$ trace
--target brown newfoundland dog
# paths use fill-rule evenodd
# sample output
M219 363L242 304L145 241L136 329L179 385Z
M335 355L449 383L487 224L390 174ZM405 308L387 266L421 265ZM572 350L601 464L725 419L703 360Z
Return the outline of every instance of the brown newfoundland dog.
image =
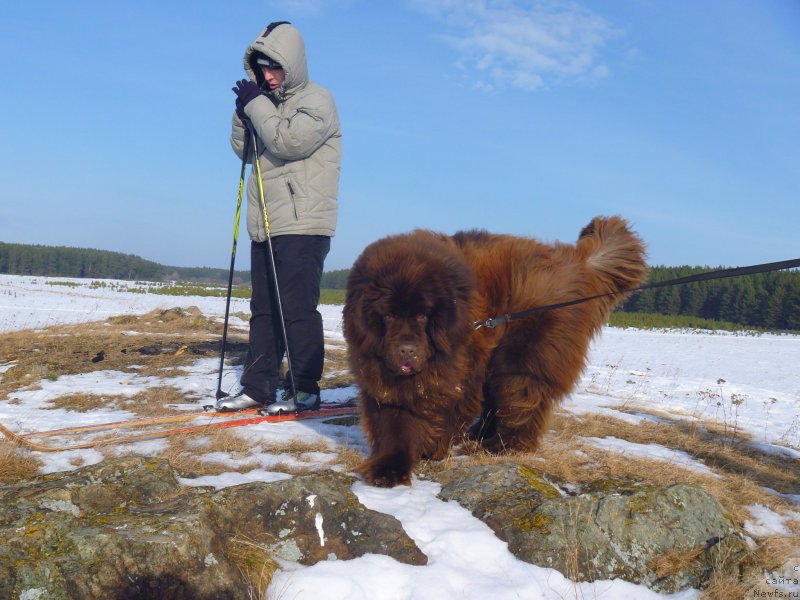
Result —
M624 296L608 296L489 328L474 329L474 323L492 317L596 295L635 288L647 275L643 242L620 217L596 218L581 231L577 244L544 244L531 239L478 231L460 232L451 237L423 230L384 238L368 246L354 264L348 280L343 317L351 367L360 390L361 419L371 445L371 457L358 469L370 484L389 487L410 482L410 473L421 458L443 459L454 442L468 434L493 452L508 449L534 450L544 433L546 421L555 404L573 389L584 367L590 341L606 321L612 308Z

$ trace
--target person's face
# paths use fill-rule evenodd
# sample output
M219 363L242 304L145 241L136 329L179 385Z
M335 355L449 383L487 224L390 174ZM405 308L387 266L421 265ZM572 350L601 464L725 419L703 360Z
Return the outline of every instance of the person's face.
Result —
M265 80L270 90L276 90L284 82L285 76L285 71L281 68L274 69L262 65L261 69Z

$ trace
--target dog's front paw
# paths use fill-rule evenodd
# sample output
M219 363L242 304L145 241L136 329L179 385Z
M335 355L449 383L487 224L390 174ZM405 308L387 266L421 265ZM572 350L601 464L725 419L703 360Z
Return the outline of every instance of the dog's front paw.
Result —
M507 452L509 448L506 444L501 436L496 434L491 436L481 438L477 440L486 452L497 455Z
M360 466L358 471L365 479L368 483L377 487L393 487L397 485L410 485L411 466L410 461L407 456L398 453L390 456L376 457L370 459Z

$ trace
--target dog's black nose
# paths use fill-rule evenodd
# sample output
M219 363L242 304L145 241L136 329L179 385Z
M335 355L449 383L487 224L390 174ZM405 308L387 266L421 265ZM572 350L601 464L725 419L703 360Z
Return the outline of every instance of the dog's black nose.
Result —
M406 343L399 346L399 352L401 357L404 361L408 361L413 360L417 356L416 347L414 344Z

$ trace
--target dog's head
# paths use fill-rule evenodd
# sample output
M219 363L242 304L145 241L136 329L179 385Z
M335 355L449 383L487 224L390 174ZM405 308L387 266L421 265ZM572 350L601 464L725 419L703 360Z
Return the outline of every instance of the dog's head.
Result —
M410 377L422 372L434 362L444 358L457 350L471 330L470 305L475 288L475 279L471 268L450 238L427 231L416 231L410 234L388 237L369 245L354 264L349 277L344 312L344 331L351 355L356 361L377 360L386 371L400 377Z

